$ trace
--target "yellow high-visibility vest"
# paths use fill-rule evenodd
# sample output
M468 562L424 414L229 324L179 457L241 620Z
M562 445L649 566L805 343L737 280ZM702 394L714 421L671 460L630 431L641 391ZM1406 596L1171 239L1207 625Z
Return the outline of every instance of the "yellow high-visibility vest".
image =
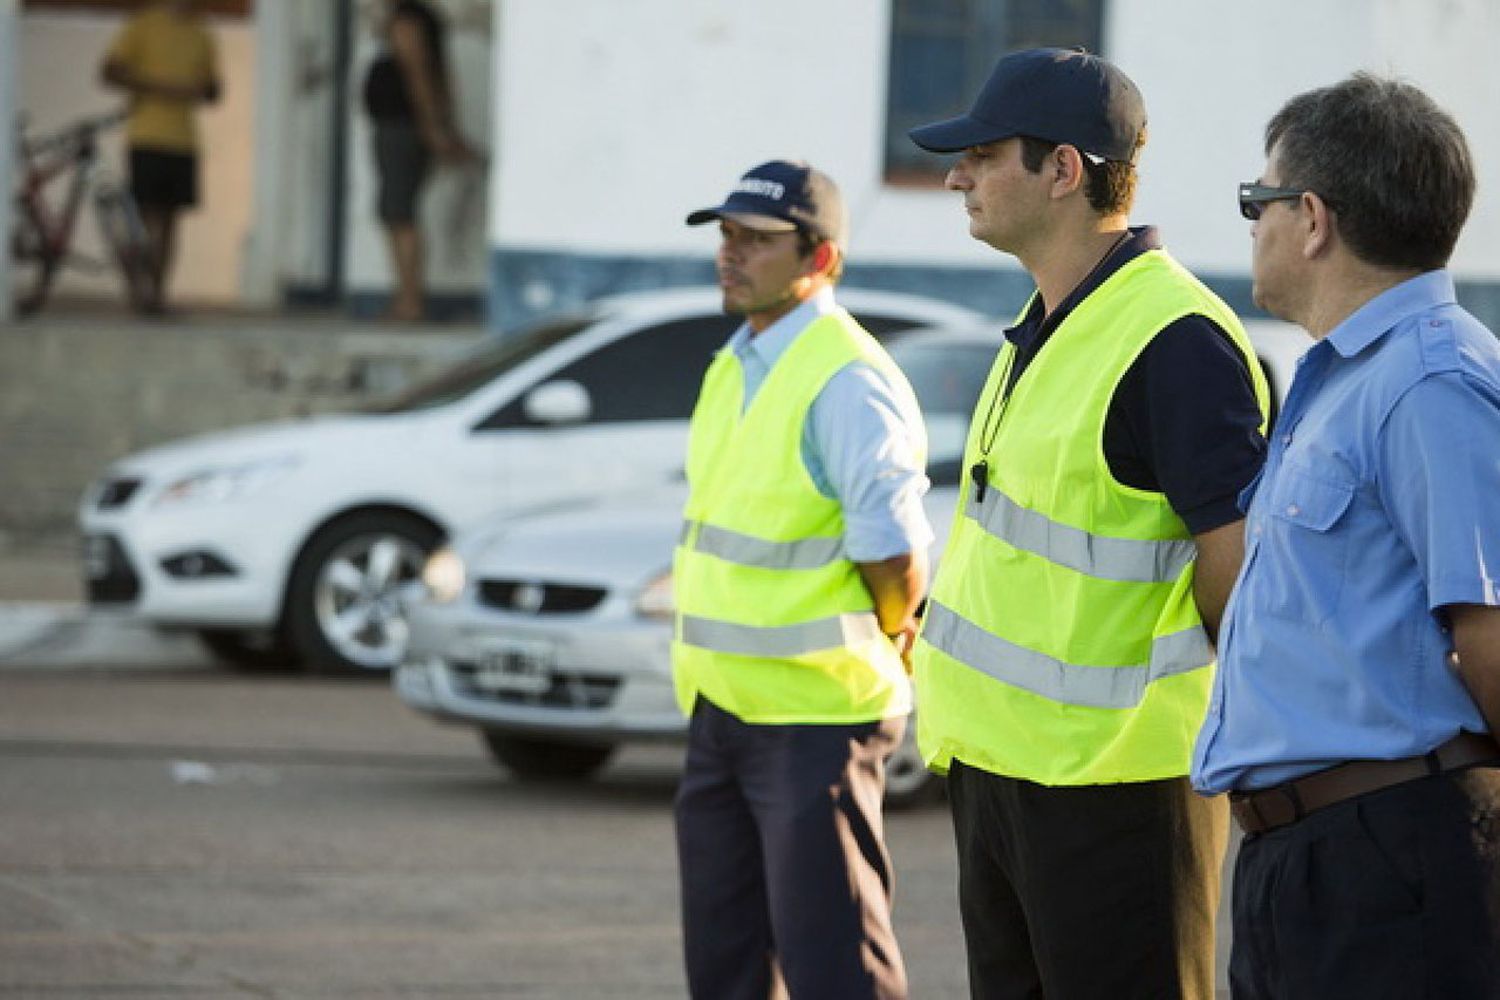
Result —
M1114 478L1103 450L1104 427L1115 388L1157 333L1185 315L1205 315L1227 332L1246 360L1263 415L1269 402L1265 379L1248 338L1232 310L1159 249L1144 254L1121 267L1067 317L1019 379L983 456L986 417L1012 363L1013 345L1004 345L977 408L966 447L965 470L985 458L989 470L983 496L967 478L914 652L919 745L931 768L945 772L954 758L984 770L1050 786L1145 781L1187 774L1192 743L1205 714L1214 656L1193 598L1195 542L1162 493L1122 485Z
M918 411L908 382L880 345L842 309L811 322L778 359L745 410L743 369L733 351L721 350L710 366L692 419L687 466L690 489L682 535L673 560L677 617L672 653L678 701L688 713L699 694L748 723L769 724L867 722L909 712L911 687L891 641L880 632L871 597L857 569L843 552L844 519L840 504L818 491L801 460L801 443L808 410L831 377L854 360L871 365Z

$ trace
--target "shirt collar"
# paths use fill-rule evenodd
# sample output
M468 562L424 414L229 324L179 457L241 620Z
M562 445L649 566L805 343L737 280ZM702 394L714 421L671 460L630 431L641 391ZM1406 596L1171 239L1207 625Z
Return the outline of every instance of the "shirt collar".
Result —
M1015 326L1005 331L1007 338L1021 347L1029 346L1031 341L1056 329L1077 306L1122 267L1143 253L1161 248L1162 244L1158 230L1154 225L1129 228L1129 236L1109 251L1092 272L1083 279L1065 299L1044 318L1042 314L1043 304L1039 295L1033 295L1025 314Z
M742 323L730 340L729 346L741 360L753 354L766 368L770 368L787 349L803 329L817 319L838 309L832 288L825 286L758 334L753 333L748 323Z
M1378 340L1405 319L1434 307L1456 302L1456 293L1451 273L1445 269L1436 269L1406 280L1371 299L1331 330L1325 338L1340 355L1346 358L1356 355Z

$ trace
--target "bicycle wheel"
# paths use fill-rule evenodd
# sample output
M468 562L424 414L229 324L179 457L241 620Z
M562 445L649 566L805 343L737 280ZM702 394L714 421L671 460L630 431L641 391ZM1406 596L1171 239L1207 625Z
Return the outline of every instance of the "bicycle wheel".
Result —
M36 312L45 303L60 265L60 258L50 245L35 215L24 201L18 201L11 236L11 271L10 278L14 310L17 317L26 317Z
M94 194L96 216L102 233L121 275L130 306L139 312L155 307L156 297L152 248L136 204L126 191L114 187L100 187Z

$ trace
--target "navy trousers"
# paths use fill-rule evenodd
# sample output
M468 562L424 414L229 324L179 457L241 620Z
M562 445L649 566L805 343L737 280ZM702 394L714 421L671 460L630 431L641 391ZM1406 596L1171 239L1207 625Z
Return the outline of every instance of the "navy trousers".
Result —
M792 1000L906 997L906 978L891 921L892 866L884 844L881 808L885 762L904 732L905 718L855 725L750 725L699 697L691 722L685 771L675 803L686 970L691 995L702 1000L764 1000L770 995L776 966Z
M1487 1000L1500 996L1500 952L1497 948L1496 910L1500 897L1500 768L1476 768L1415 780L1337 803L1286 826L1244 839L1237 857L1232 901L1233 929L1230 981L1234 1000L1417 1000Z
M1227 800L1196 796L1186 778L1109 785L1051 787L987 772L954 760L947 780L958 850L960 906L968 955L971 997L982 1000L1212 1000L1214 993L1214 919L1228 828Z

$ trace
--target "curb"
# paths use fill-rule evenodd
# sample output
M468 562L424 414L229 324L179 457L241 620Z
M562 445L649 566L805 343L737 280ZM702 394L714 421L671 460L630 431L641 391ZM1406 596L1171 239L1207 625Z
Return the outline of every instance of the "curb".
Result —
M212 657L191 634L164 633L122 614L92 609L80 603L61 602L0 602L0 670L11 669L138 666L156 668L204 667L213 663Z

